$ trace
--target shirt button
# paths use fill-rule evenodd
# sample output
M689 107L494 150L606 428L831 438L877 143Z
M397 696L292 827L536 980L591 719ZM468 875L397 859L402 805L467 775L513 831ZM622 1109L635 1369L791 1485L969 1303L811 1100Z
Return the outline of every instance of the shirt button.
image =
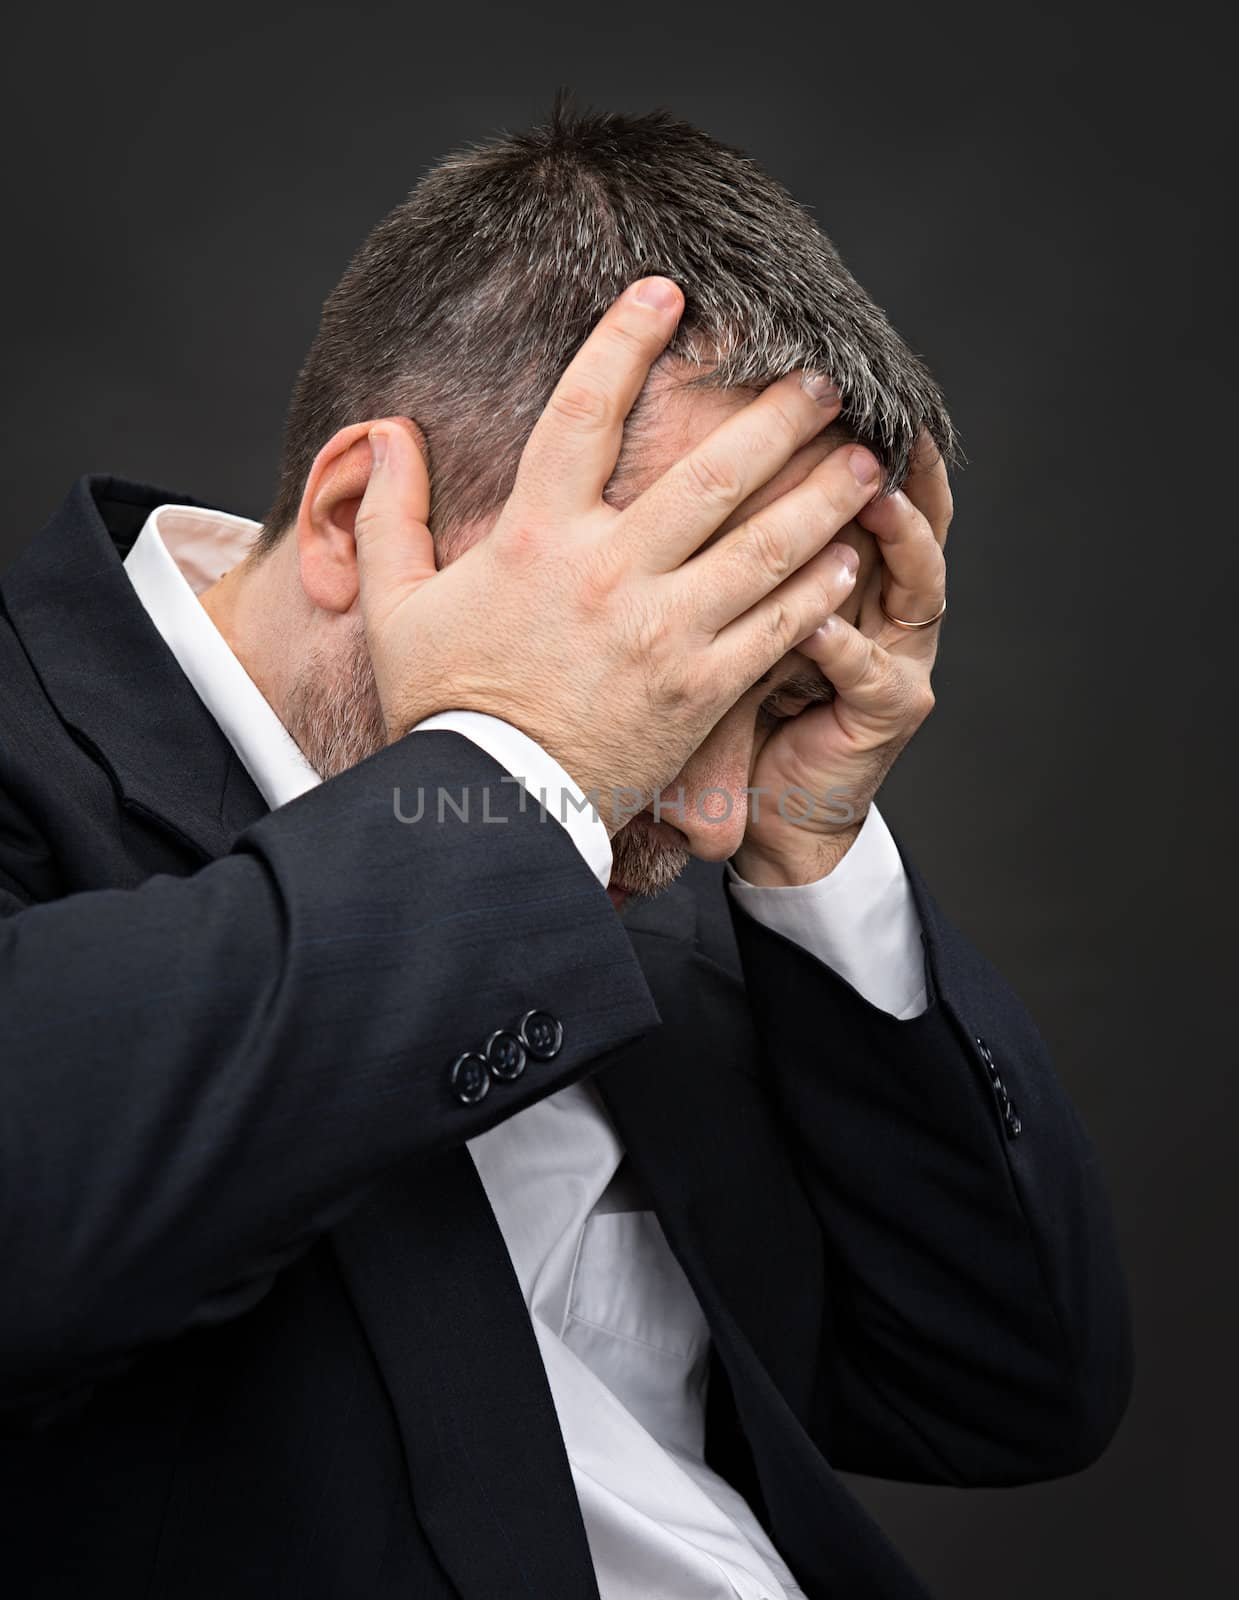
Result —
M485 1056L491 1075L502 1081L512 1081L520 1076L526 1066L526 1047L515 1033L501 1029L491 1034L486 1041Z
M466 1052L457 1057L449 1070L449 1083L457 1099L466 1104L475 1104L483 1099L490 1087L490 1075L486 1059L476 1052Z
M541 1061L550 1060L560 1052L563 1039L563 1027L560 1021L549 1012L541 1010L531 1010L522 1017L518 1026L520 1040L535 1059Z
M976 1042L981 1055L991 1084L997 1085L1000 1080L999 1072L990 1049L982 1038L977 1037Z

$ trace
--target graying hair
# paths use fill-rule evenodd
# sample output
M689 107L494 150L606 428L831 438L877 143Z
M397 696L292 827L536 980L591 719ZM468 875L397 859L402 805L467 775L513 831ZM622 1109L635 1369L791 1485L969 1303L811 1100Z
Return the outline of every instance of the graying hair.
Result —
M269 549L293 522L315 454L339 428L382 415L415 417L428 440L432 481L432 528L438 541L498 509L511 491L522 447L561 373L607 306L635 279L654 273L672 278L686 294L685 313L665 360L684 365L691 383L711 388L758 388L800 366L829 373L842 391L841 426L876 452L889 488L905 478L918 433L924 427L948 461L955 455L955 436L937 384L842 264L838 252L804 208L750 158L662 111L635 117L575 110L561 94L546 125L469 148L440 161L366 239L324 306L320 327L294 391L286 428L279 489L259 545Z

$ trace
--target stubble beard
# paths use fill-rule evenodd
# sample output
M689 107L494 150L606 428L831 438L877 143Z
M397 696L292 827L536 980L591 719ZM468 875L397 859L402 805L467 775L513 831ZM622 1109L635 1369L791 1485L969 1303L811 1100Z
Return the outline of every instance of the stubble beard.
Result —
M288 697L283 716L285 726L313 770L325 781L375 754L389 741L363 628L359 625L343 647L330 655L320 651L309 660ZM648 830L648 820L642 813L628 822L612 839L612 886L626 897L650 898L666 890L678 879L692 857L689 850L659 841Z
M304 667L283 708L284 725L314 771L325 781L370 757L387 744L387 733L363 628L359 625L342 648L330 653L316 652Z
M612 840L613 864L611 882L613 887L631 897L650 898L663 892L679 878L691 859L691 853L687 848L669 845L651 835L645 813L634 818L615 834Z

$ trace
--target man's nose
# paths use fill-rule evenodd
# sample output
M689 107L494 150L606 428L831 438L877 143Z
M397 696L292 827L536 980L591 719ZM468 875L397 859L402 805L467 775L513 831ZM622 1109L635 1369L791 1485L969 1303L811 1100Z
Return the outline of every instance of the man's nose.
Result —
M691 853L699 859L718 861L727 860L741 844L747 821L748 796L745 790L748 774L742 770L725 779L720 777L708 785L694 784L683 776L665 789L652 808L655 819L670 823L686 836Z

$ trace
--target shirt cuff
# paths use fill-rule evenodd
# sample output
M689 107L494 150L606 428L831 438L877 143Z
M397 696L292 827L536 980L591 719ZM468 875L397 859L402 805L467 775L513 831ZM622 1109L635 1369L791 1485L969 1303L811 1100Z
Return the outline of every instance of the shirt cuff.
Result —
M502 765L543 810L562 824L581 855L604 889L609 883L612 867L611 841L596 809L570 775L539 744L514 726L489 714L460 710L438 713L417 724L410 732L438 729L460 733Z
M737 904L755 920L797 944L833 970L876 1007L902 1021L922 1014L927 1004L920 922L898 849L878 809L871 805L855 841L840 863L826 877L805 885L774 887L751 885L728 864L729 890Z

